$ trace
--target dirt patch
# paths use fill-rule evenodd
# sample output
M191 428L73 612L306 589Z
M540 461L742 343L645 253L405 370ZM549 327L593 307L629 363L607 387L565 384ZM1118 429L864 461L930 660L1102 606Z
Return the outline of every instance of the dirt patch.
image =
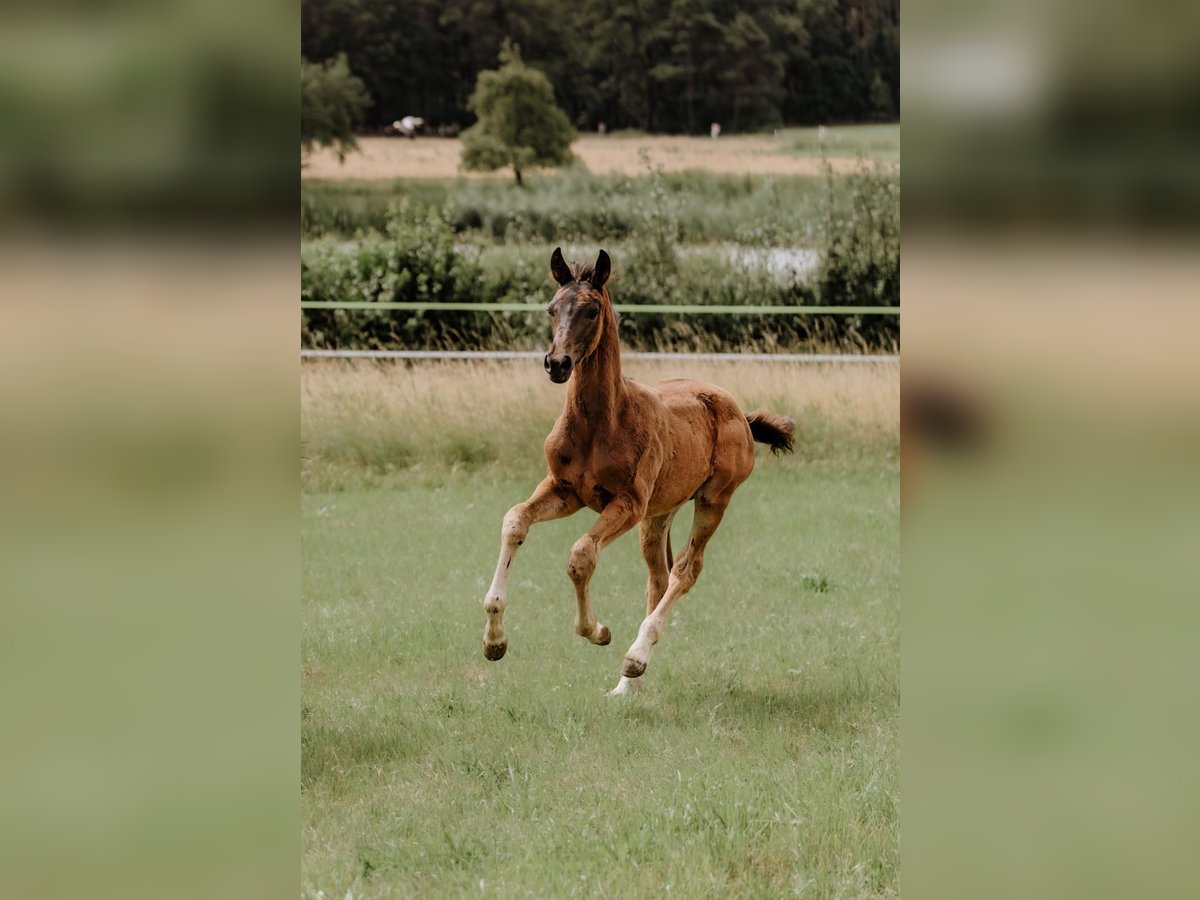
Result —
M696 169L718 173L778 175L819 175L820 160L790 153L768 136L744 136L711 138L667 136L614 137L585 136L576 141L572 149L590 172L600 174L614 171L635 176L645 170L638 151L646 147L651 164L669 171ZM328 179L450 178L468 174L458 170L462 147L457 139L368 137L359 139L360 152L350 154L342 164L333 152L324 150L311 154L301 172L303 178ZM859 164L854 158L836 158L829 160L836 172L850 171ZM512 178L511 171L484 174L470 173L471 178Z

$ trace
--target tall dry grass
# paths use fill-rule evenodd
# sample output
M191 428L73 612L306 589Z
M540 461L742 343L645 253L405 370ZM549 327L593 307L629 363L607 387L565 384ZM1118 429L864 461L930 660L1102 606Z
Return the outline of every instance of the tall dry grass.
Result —
M533 472L545 468L541 445L563 406L565 388L551 384L534 360L411 363L324 360L306 362L301 369L302 481L305 490L337 490L348 486L401 484L416 478L464 469L507 468ZM747 412L760 407L794 416L797 423L796 453L785 465L856 465L897 459L899 436L899 369L892 363L844 365L628 360L624 373L646 384L668 377L688 377L717 384L732 392Z
M697 169L713 172L741 174L817 176L821 174L821 161L794 153L795 138L783 144L766 135L726 136L716 142L706 137L658 135L635 135L631 137L583 135L570 148L587 171L600 174L611 172L638 174L644 167L638 151L647 150L652 164L673 172ZM358 151L339 161L332 148L317 149L305 158L301 173L303 179L471 178L512 181L512 172L504 170L490 173L465 173L460 170L461 142L455 138L425 137L412 141L392 137L358 137ZM857 169L858 142L848 140L846 145L834 145L831 164L839 174Z

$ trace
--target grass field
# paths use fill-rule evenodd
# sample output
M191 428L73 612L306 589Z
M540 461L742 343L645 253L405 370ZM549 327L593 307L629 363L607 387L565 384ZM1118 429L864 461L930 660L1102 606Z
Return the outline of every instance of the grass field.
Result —
M711 543L701 581L673 612L638 697L607 698L644 610L644 570L635 538L626 535L605 552L593 583L594 607L615 634L609 647L592 647L572 633L573 595L565 571L567 551L594 513L536 526L514 566L506 620L510 649L499 664L481 656L482 596L495 563L500 518L539 478L540 440L561 401L561 390L517 367L403 367L305 365L302 378L306 466L303 497L302 752L303 892L327 897L592 896L894 896L897 891L898 612L899 558L894 368L851 373L829 369L714 366L689 373L721 380L749 405L762 401L794 413L801 425L797 456L780 460L763 453ZM685 509L674 526L675 546L683 543L691 514ZM430 415L430 398L441 396L449 415ZM649 366L632 374L647 380L666 373ZM395 447L415 448L387 463Z
M712 173L819 176L821 170L816 128L781 129L776 135L728 135L716 140L706 137L650 135L580 136L571 147L582 166L592 174L619 173L636 176L646 169L640 154L645 149L651 165L669 172L703 170ZM415 140L387 137L361 137L358 150L340 163L332 150L317 150L306 159L301 177L308 179L452 178L458 176L461 145L457 139L426 137ZM859 155L888 162L899 162L899 125L833 126L827 132L826 153L835 171L844 172L857 168ZM512 179L511 172L502 171L493 173L471 173L469 177Z
M494 240L535 239L540 241L566 239L573 234L599 240L645 232L649 213L646 201L660 185L685 245L708 240L760 241L770 236L810 243L829 187L821 178L809 176L756 176L695 171L670 173L651 180L644 168L638 176L589 174L578 170L531 177L521 189L504 180L475 178L307 179L301 184L302 224L307 234L334 233L349 237L359 228L385 229L388 208L406 202L445 209L459 234L481 233ZM836 195L845 193L839 180Z
M788 128L779 130L775 135L776 142L790 153L812 157L819 157L823 154L832 159L855 158L861 155L865 159L898 164L900 160L900 127L896 124L878 124L872 125L828 126L822 141L817 128Z

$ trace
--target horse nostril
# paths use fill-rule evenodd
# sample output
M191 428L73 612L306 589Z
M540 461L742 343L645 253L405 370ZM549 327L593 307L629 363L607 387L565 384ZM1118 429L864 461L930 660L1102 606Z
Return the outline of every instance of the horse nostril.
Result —
M569 371L572 365L572 360L569 355L565 355L563 359L562 365L565 370Z
M544 358L544 367L548 372L550 368L550 359L548 353Z

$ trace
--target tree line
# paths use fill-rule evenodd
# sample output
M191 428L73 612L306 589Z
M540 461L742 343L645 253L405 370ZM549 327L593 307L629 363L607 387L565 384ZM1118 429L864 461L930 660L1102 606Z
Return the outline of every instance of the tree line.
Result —
M730 131L749 131L778 126L896 119L899 113L899 0L585 0L568 8L553 0L301 0L303 58L312 62L330 61L342 53L372 99L363 120L367 128L380 128L407 114L422 115L434 128L452 134L476 121L468 105L479 71L495 68L505 39L516 43L526 64L545 73L553 86L557 103L579 130L634 128L652 132L705 133L714 120Z

